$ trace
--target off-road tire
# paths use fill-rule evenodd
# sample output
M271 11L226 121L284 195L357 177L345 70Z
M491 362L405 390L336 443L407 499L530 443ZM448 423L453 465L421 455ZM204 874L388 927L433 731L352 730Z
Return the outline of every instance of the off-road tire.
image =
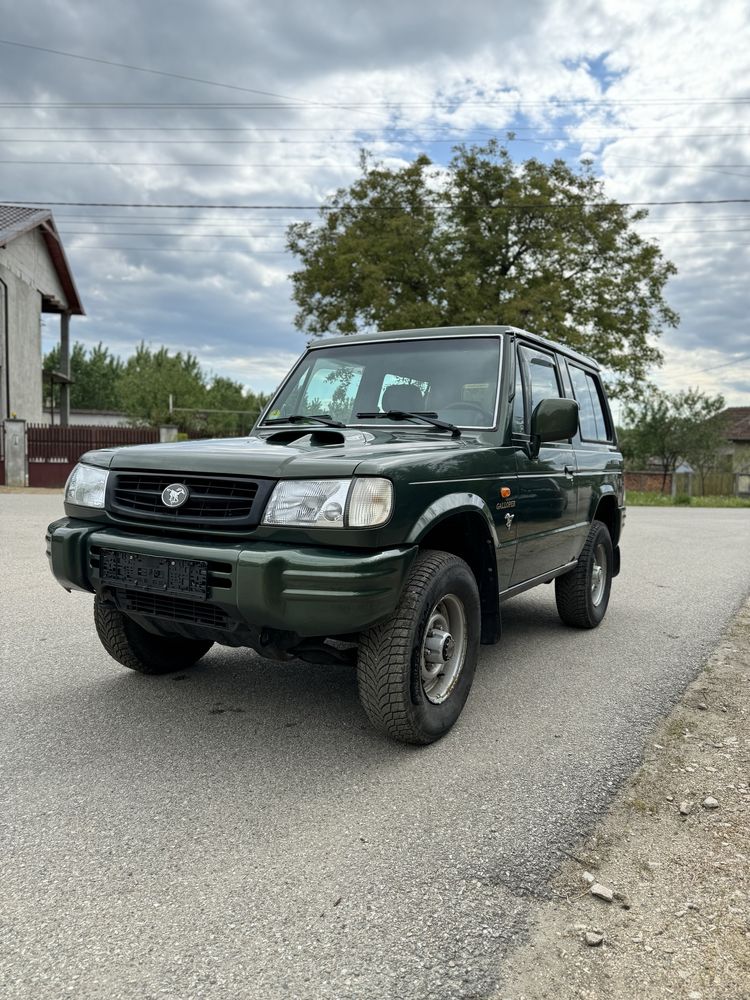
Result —
M166 673L190 667L206 654L213 644L211 641L186 639L178 636L166 638L149 633L117 609L103 603L97 595L94 602L94 621L100 641L111 657L124 666L140 673L153 675Z
M401 742L413 744L428 744L442 737L456 722L468 697L475 671L479 648L481 625L480 601L476 580L469 566L457 556L440 551L424 550L418 554L411 569L398 606L389 619L361 634L358 655L357 672L360 701L369 719L376 729ZM439 704L432 703L425 695L422 684L420 659L422 643L430 614L441 599L451 594L462 602L465 615L467 640L463 665L446 700Z
M587 629L596 628L604 618L609 600L614 563L612 540L605 523L594 520L591 525L576 567L567 573L557 578L555 582L556 603L559 616L564 623L572 627ZM595 554L600 545L606 559L606 577L601 598L596 605L592 599L592 574L594 570Z

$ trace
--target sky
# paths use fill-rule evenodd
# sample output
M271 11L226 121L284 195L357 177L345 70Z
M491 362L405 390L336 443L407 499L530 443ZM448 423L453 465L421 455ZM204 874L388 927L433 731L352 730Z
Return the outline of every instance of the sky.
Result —
M0 22L0 201L52 206L87 314L71 323L73 338L127 357L140 341L194 352L208 373L230 376L255 390L271 391L306 344L295 328L290 276L296 262L284 249L284 230L357 176L359 151L365 147L386 163L400 166L424 151L438 164L447 164L453 145L516 132L509 147L514 158L591 158L608 196L627 202L658 202L640 227L679 268L665 290L668 302L682 316L678 329L665 331L660 343L666 361L652 379L669 392L693 386L725 396L729 405L750 405L750 59L750 7L742 0L587 2L485 0L359 3L354 0L241 0L128 1L4 0ZM51 316L44 329L45 350L54 344L59 332Z

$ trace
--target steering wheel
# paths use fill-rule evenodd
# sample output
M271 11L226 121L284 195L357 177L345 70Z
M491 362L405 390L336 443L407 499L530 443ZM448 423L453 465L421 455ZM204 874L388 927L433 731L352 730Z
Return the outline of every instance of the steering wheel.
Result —
M487 423L491 422L491 418L485 409L481 405L471 401L462 401L448 404L440 408L441 412L454 409L464 409L469 408L478 412Z

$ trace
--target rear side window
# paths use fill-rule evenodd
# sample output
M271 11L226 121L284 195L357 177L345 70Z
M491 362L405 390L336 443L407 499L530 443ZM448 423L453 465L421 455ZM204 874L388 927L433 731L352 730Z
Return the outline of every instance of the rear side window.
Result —
M592 374L569 364L569 369L575 397L579 405L580 432L582 440L595 441L608 441L612 438L609 432L600 391L597 381Z

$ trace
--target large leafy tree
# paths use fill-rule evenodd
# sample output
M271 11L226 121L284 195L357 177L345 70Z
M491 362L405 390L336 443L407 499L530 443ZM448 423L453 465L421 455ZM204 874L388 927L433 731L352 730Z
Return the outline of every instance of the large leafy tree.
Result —
M674 471L679 459L686 460L700 475L702 492L706 474L722 466L722 448L726 445L725 430L726 423L722 415L725 402L721 395L709 396L696 388L674 394L653 390L639 404L626 407L625 418L628 426L623 435L623 450L630 465L642 467L649 459L657 459L662 473L662 491L665 486L668 474Z
M404 168L388 168L361 157L361 176L348 188L339 190L321 209L319 221L294 224L288 230L287 246L298 258L301 268L292 275L297 327L310 334L351 333L362 329L485 324L511 324L544 333L596 358L608 370L612 391L624 396L638 396L651 366L662 360L654 341L665 326L675 326L679 319L663 298L665 283L676 270L655 244L641 236L633 225L647 215L607 199L602 184L585 164L576 172L560 159L549 164L533 159L515 165L504 146L493 140L483 147L457 146L447 171L436 171L424 155Z

